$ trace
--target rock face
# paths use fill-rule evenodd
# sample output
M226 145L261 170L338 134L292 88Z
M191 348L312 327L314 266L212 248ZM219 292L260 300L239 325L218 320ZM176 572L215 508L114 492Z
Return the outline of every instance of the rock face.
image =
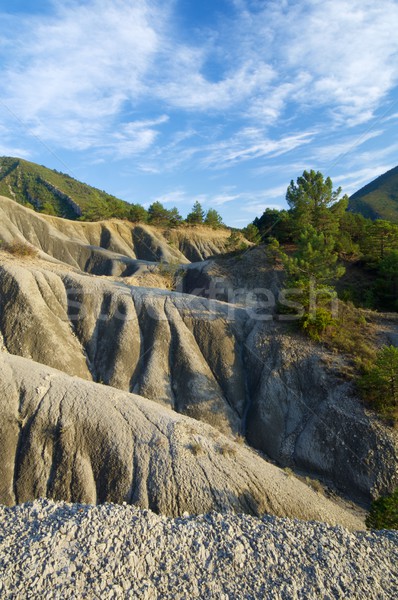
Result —
M397 437L366 412L354 397L350 385L337 376L333 356L293 334L282 323L256 320L253 310L203 298L159 290L130 287L122 283L77 273L42 261L17 261L4 257L0 266L0 332L7 351L59 369L71 375L139 394L171 409L211 424L226 434L244 433L250 443L283 466L289 466L326 479L353 497L363 501L391 490L397 485Z
M280 464L293 466L338 483L339 488L360 500L369 495L374 497L393 489L398 483L397 475L398 451L397 435L393 430L387 429L359 403L351 384L337 376L342 365L333 361L333 356L315 348L300 336L281 331L275 324L265 332L254 331L250 340L252 352L251 372L259 374L250 390L250 404L247 411L246 433L249 443L271 456Z
M126 221L84 222L70 221L37 213L20 205L5 197L0 197L0 239L9 242L15 239L25 240L40 250L43 257L51 257L75 267L80 270L98 275L130 276L141 268L147 268L151 263L164 261L168 263L187 264L191 259L198 260L225 251L226 241L229 234L229 230L215 231L209 228L203 228L193 232L189 228L179 231L164 231L145 225L135 225Z
M291 331L288 324L273 320L272 299L276 300L281 273L266 261L262 250L254 249L242 256L190 265L179 249L183 246L184 232L169 231L167 239L157 230L124 222L80 223L39 215L7 199L0 199L0 237L6 241L21 238L41 250L36 259L15 258L0 250L0 348L13 355L18 355L79 378L76 389L86 381L99 383L155 401L161 406L211 425L227 435L243 434L250 444L278 463L325 480L355 499L365 502L381 494L390 492L398 483L398 434L382 425L356 399L351 385L341 378L341 359ZM184 263L183 293L128 285L131 279L113 276L141 270L141 281L145 283L145 270L153 267L155 259ZM191 235L199 257L217 249L203 246L200 232ZM212 290L218 284L225 290L219 295ZM269 291L265 294L256 289L259 285Z
M172 246L177 247L190 262L196 262L205 260L210 257L219 255L228 251L228 238L230 234L230 230L220 229L213 229L203 226L198 227L192 227L184 229L173 229L166 233L167 239Z
M201 418L218 426L221 430L238 432L245 401L244 367L239 355L237 343L245 314L239 315L238 322L229 323L228 308L220 303L214 310L198 298L154 290L131 287L65 271L52 272L26 264L22 266L12 262L0 268L0 328L8 351L63 370L69 374L104 383L128 391L133 391L196 418Z
M209 426L188 418L141 397L75 378L31 361L2 352L0 356L0 445L2 452L0 471L0 501L9 505L45 496L54 499L89 503L122 502L133 503L166 515L181 515L185 511L192 513L232 509L253 514L268 512L272 514L340 523L354 529L363 527L362 519L321 495L297 479L265 461L248 448L234 442Z
M2 580L0 588L3 597L25 597L43 595L48 599L103 598L139 598L143 600L201 598L233 599L303 598L311 600L322 598L393 599L398 596L398 534L394 532L350 533L343 528L270 517L256 518L244 515L214 513L200 516L169 519L129 506L102 505L97 507L40 501L20 506L0 509L0 551L2 558Z

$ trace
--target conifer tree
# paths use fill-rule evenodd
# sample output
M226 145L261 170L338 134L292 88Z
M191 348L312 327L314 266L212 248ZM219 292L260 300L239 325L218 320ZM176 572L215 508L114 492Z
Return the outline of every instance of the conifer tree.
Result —
M176 207L169 209L165 208L161 202L156 201L148 208L149 222L156 225L176 225L182 221L182 218L178 211Z
M365 397L370 401L382 412L388 413L398 408L398 348L394 346L383 346L378 353L375 361L362 378L360 382Z
M331 305L337 298L333 283L345 273L344 267L338 264L338 255L335 249L335 242L334 238L318 232L311 226L303 231L299 239L297 251L291 256L275 246L274 251L278 252L287 274L287 291L293 292L301 306L301 319L302 327L315 339L319 339L319 334L334 322Z
M200 203L196 201L193 207L191 212L187 215L186 221L190 224L201 224L204 222L205 214Z
M217 229L223 225L221 215L214 209L209 209L206 214L206 216L204 222L207 226L214 228L212 229Z
M335 280L340 278L344 274L345 268L338 264L338 254L335 250L335 240L330 236L325 235L323 232L317 232L314 227L310 226L303 230L300 236L296 253L292 256L285 255L283 261L286 270L290 279L299 287L306 287L312 278L319 285L326 286L331 285Z
M341 187L334 191L332 181L328 176L325 180L322 172L312 170L310 171L304 171L302 176L298 177L296 183L292 180L287 190L286 199L290 208L296 232L300 233L306 227L310 225L314 227L317 231L329 235L336 235L339 228L339 223L348 205L348 197L345 196L339 200L339 196L341 192Z
M241 230L245 238L249 241L256 244L260 243L261 239L261 236L258 228L252 223L251 223Z

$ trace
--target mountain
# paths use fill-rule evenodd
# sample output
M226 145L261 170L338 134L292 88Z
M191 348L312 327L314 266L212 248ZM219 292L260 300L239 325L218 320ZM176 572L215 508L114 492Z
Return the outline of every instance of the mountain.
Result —
M353 194L349 200L348 210L362 215L373 220L378 219L382 219L398 223L398 165L377 178Z
M16 201L23 205L33 207L36 211L74 220L81 217L91 220L102 218L127 216L132 205L100 190L80 182L66 174L61 173L22 159L9 157L0 157L0 194Z

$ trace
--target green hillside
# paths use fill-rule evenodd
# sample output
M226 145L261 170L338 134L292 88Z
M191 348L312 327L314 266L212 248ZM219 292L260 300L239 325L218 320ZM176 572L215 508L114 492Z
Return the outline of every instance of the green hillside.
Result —
M359 213L368 218L374 219L382 219L398 223L398 165L377 178L373 181L362 188L352 195L349 200L348 210L352 212Z
M126 202L86 184L80 182L66 174L17 158L0 157L0 194L15 200L21 204L32 207L36 211L71 219L81 219L94 220L114 217L128 219L131 205Z

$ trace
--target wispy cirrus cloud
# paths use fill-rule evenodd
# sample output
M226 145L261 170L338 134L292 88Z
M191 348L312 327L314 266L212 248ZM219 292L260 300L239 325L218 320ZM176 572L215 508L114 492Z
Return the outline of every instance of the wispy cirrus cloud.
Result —
M337 141L331 140L325 140L320 144L314 144L313 149L313 153L319 162L325 164L330 164L342 159L348 155L353 153L358 154L358 149L368 141L383 135L384 131L380 129L368 131L359 135L342 135Z
M182 207L198 197L224 209L238 204L255 209L269 202L278 205L278 197L252 197L246 191L262 185L260 178L267 175L271 191L300 173L288 170L305 164L305 168L333 168L338 177L356 172L370 173L394 161L394 152L383 155L383 146L392 148L392 141L381 142L398 123L392 96L398 85L398 0L277 0L236 0L216 6L208 0L204 0L213 16L204 25L192 18L186 31L177 17L190 3L155 0L52 0L46 13L0 15L0 72L2 85L0 111L3 153L28 155L30 135L61 152L77 153L76 163L93 165L101 160L113 161L149 187L144 197L159 197L159 186L151 187L152 181L164 175L172 192L181 191L178 179L189 173L192 189L173 197ZM203 194L203 185L217 185L221 188ZM223 187L232 181L239 188L226 193Z
M159 134L158 126L168 122L169 118L167 115L163 115L153 120L146 120L132 121L121 125L119 130L114 132L111 137L110 141L104 149L108 153L119 158L124 158L139 154L148 149L152 146Z
M145 76L158 49L164 13L159 7L153 8L150 3L143 0L133 3L122 0L107 2L103 0L92 0L85 3L74 1L65 3L55 2L55 12L47 17L30 16L18 24L19 36L12 49L12 55L7 55L7 47L3 47L7 60L2 72L3 90L3 102L10 106L20 119L24 121L34 134L60 145L85 148L99 146L109 134L111 125L121 114L126 102L136 101L145 91Z
M289 103L300 111L311 105L328 107L332 121L353 124L368 120L398 79L398 40L395 29L398 18L398 6L396 0L385 0L382 5L374 0L313 0L258 3L249 0L235 3L235 13L212 35L190 45L180 40L173 23L172 13L179 5L171 2L166 8L159 1L91 0L84 2L72 0L66 3L56 2L53 14L40 18L32 16L9 29L18 33L11 52L10 39L3 33L5 40L0 49L7 58L7 66L3 72L4 99L36 134L55 142L87 147L100 145L100 134L109 136L109 126L130 107L143 111L142 103L150 98L159 115L166 109L192 111L239 111L247 118L260 119L263 125L274 124L283 116ZM253 147L246 152L247 157L256 157L263 149ZM209 76L209 66L216 63L216 75Z
M398 20L398 3L394 0L387 0L381 4L373 0L305 0L301 2L269 2L262 10L250 11L251 2L240 3L246 8L244 26L260 55L273 56L273 65L277 75L276 90L285 90L279 107L281 112L285 101L292 100L299 106L313 105L329 107L334 120L352 125L369 120L376 109L398 81L398 41L395 31ZM260 32L250 35L249 30Z
M312 132L307 132L290 135L276 139L272 139L264 135L263 130L253 127L249 128L245 128L240 131L230 139L227 139L208 147L203 163L207 166L215 168L225 168L234 164L249 160L256 159L268 156L273 157L279 156L287 153L299 147L310 143L313 136Z

